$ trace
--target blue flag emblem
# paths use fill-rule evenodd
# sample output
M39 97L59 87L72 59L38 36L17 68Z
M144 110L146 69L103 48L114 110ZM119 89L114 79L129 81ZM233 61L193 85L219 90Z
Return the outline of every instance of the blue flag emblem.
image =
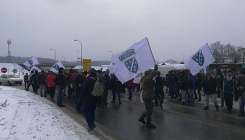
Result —
M31 58L29 61L28 59L28 63L31 65L33 65L33 62Z
M56 64L52 67L58 71L59 69L59 68L58 64Z
M119 60L124 63L126 67L129 71L133 73L137 73L139 66L138 68L138 63L135 57L136 56L135 51L134 49L129 49L131 50L128 50L120 56L119 55Z
M192 57L192 59L196 62L201 66L205 65L204 64L204 60L205 61L204 57L202 53L202 51L199 51L197 54Z

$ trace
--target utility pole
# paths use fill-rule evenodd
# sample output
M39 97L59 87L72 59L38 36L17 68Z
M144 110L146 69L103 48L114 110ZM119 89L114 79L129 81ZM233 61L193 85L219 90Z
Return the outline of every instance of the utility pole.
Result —
M11 55L10 50L10 48L11 40L7 40L8 48L8 63L12 62L10 60Z

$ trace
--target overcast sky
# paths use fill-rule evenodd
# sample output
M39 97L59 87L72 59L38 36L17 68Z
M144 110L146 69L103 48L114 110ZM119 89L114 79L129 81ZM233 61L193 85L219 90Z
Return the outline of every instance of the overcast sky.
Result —
M146 37L148 37L152 50L156 60L163 61L167 59L173 59L181 61L182 57L181 53L184 53L186 59L199 48L206 43L210 44L216 41L221 41L222 44L230 43L237 46L241 46L245 47L245 0L0 0L0 56L6 56L8 50L7 43L7 39L12 39L11 50L13 56L24 56L28 57L33 56L50 58L54 58L54 52L49 49L56 49L57 59L63 60L62 56L65 56L66 60L75 61L77 56L76 52L81 50L80 42L74 42L74 38L80 40L83 46L83 58L90 58L93 60L109 60L111 56L110 50L115 54L126 49L136 42Z

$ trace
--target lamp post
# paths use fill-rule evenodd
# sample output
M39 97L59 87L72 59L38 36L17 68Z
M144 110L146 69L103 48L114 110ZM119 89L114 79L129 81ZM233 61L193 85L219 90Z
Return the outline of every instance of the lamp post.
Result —
M11 53L10 48L10 44L12 43L11 40L7 40L8 48L8 57L9 61L8 59L9 63L11 62L10 58L11 56L11 55L10 51Z
M112 51L108 51L112 53L112 57L113 56L113 52Z
M65 57L63 55L62 57L64 58L64 62L65 61Z
M55 52L55 60L57 63L56 58L56 51L53 49L49 49L52 50Z
M183 63L184 61L184 55L185 54L181 53L183 56Z
M78 41L81 45L81 59L80 57L81 60L81 66L83 66L83 62L82 61L83 61L82 56L82 43L78 40L74 39L74 41Z
M78 57L78 53L81 51L76 51L77 55L77 59L81 59Z

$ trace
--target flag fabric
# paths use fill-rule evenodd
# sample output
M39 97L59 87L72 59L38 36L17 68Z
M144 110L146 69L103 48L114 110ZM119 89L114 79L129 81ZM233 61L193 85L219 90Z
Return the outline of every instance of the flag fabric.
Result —
M186 68L188 68L192 74L192 75L196 75L200 70L204 70L205 71L208 65L214 62L215 62L215 60L212 54L208 44L206 44L203 46L196 52L190 57L186 60L184 64L185 64Z
M38 72L42 72L41 71L38 67L34 66L33 66L30 71L30 72L33 71L37 70Z
M61 62L60 61L56 63L51 67L50 71L57 73L59 70L59 68L64 68L65 70L65 68Z
M108 67L108 68L110 72L110 73L114 73L114 64L112 62Z
M36 57L32 57L32 58L23 63L24 65L28 67L33 66L39 64L39 63Z
M155 65L155 61L152 54L151 49L149 45L148 40L149 39L145 38L144 39L134 44L130 47L124 51L120 53L116 54L111 57L111 60L114 64L114 73L118 79L121 83L124 83L134 78L139 75L139 74L144 72L147 70L151 69Z

